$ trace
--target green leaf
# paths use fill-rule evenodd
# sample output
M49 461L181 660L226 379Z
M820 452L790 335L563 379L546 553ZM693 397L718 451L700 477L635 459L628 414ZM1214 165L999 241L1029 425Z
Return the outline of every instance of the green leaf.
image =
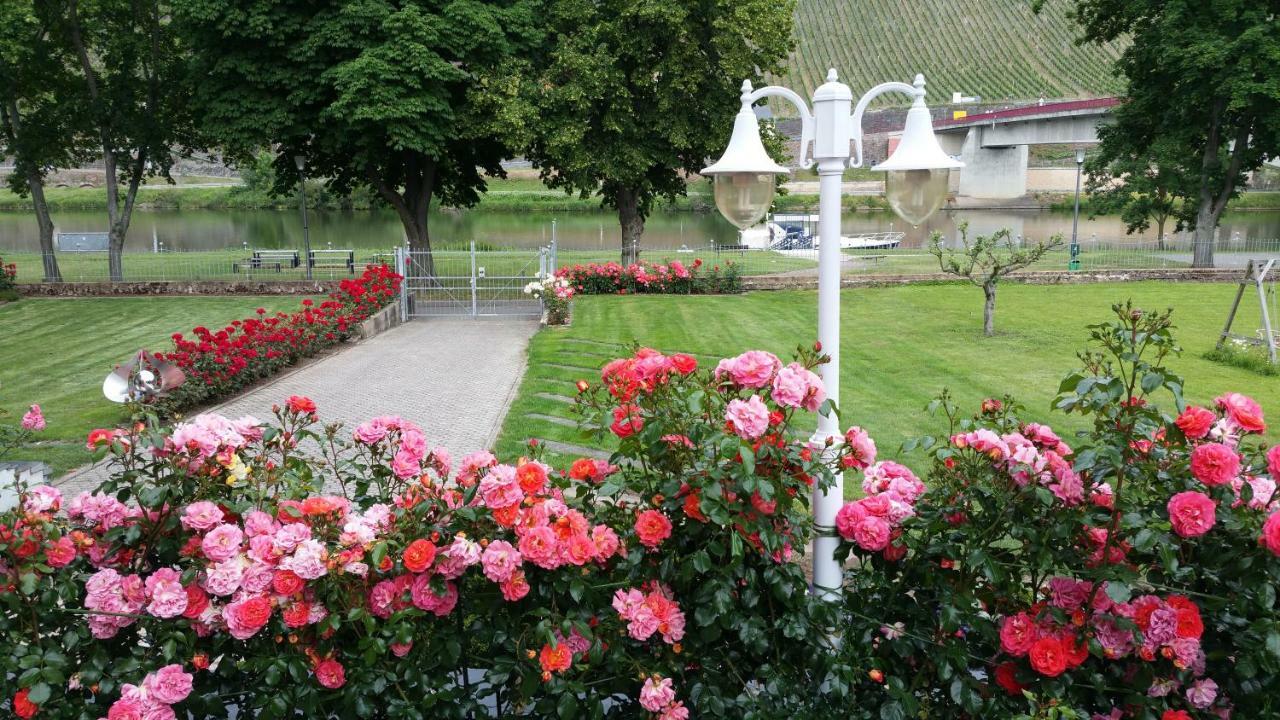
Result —
M895 700L882 705L880 711L880 716L881 720L905 720L906 715L901 704Z
M1131 590L1127 584L1113 580L1106 583L1106 593L1111 600L1118 604L1127 603L1131 597Z
M43 704L49 700L51 695L51 686L44 682L40 682L32 686L29 691L28 700L33 703L39 705Z
M1265 643L1267 650L1275 657L1280 658L1280 632L1273 629L1267 635Z

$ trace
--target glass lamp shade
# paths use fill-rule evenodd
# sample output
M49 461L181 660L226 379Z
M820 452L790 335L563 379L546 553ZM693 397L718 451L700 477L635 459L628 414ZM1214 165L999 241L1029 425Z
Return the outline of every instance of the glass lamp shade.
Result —
M740 172L716 175L714 181L714 196L717 207L724 217L740 229L745 229L756 225L764 218L772 204L775 193L775 174L768 173Z
M950 168L933 169L892 170L886 173L886 197L890 206L895 213L914 226L922 223L941 207L946 198L949 188Z

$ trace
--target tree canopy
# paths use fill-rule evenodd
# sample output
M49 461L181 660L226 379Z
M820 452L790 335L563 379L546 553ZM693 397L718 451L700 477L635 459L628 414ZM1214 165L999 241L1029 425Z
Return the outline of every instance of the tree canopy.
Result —
M499 162L514 151L478 112L476 100L499 68L531 53L541 39L534 0L414 0L406 3L381 0L330 0L318 3L295 0L178 0L177 13L192 50L191 69L201 79L195 93L205 132L233 158L246 159L263 146L275 148L278 189L284 191L299 179L293 156L305 156L308 176L322 177L339 194L365 185L397 211L412 249L430 251L427 214L434 199L455 206L473 205L485 187L484 175L503 175Z
M1074 13L1083 28L1083 41L1107 42L1126 37L1130 40L1116 67L1127 83L1125 102L1115 109L1115 123L1101 134L1101 155L1117 161L1116 174L1131 172L1135 161L1147 159L1163 171L1187 172L1188 197L1196 212L1185 217L1196 230L1195 267L1213 266L1213 232L1227 203L1239 193L1249 172L1280 152L1280 24L1276 20L1280 5L1276 0L1076 0Z
M527 155L549 186L585 197L599 194L605 206L617 209L622 231L622 259L625 264L636 259L645 219L660 198L672 199L686 193L686 179L723 151L738 106L741 80L777 71L790 49L794 0L548 0L544 18L547 29L545 52L511 69L520 78L505 87L518 98L523 114L514 111L506 118L511 134L523 138Z

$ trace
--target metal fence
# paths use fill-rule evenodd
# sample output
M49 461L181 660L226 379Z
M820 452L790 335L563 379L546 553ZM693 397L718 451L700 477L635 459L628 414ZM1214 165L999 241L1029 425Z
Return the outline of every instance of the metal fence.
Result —
M402 284L401 319L436 316L538 316L542 310L542 302L524 289L529 283L554 271L554 249L550 247L533 250L477 250L474 241L468 251L445 251L421 252L398 248L394 258L396 270L405 278Z
M476 249L477 267L471 270L471 249L436 250L432 253L436 276L432 298L424 289L423 302L450 303L461 294L470 304L472 278L476 279L476 315L485 306L496 308L536 275L541 266L528 263L545 253L546 270L577 264L618 262L618 250L556 250L554 241L547 249ZM242 249L192 252L126 253L122 260L124 282L177 281L266 281L305 280L305 268L266 262L255 267ZM1121 238L1081 238L1074 259L1068 242L1044 257L1034 268L1042 270L1104 270L1190 268L1194 254L1194 239L1189 235L1180 235L1161 242ZM707 245L672 249L642 249L641 259L653 262L681 261L688 266L699 260L705 269L733 264L742 275L816 274L817 249L743 249L739 246ZM939 273L938 262L925 247L897 247L841 251L843 273L855 275ZM1244 238L1233 236L1214 243L1214 267L1243 269L1250 259L1280 258L1280 239ZM110 280L106 253L74 252L55 254L63 283L106 282ZM394 265L399 249L357 249L353 271L345 267L315 267L312 275L317 280L337 280L359 273L368 262ZM43 282L43 258L38 252L0 253L5 263L16 263L19 283ZM425 267L425 257L411 259L410 270L416 272ZM1037 240L1015 236L1014 243L1028 244ZM957 247L958 239L949 237L946 247Z

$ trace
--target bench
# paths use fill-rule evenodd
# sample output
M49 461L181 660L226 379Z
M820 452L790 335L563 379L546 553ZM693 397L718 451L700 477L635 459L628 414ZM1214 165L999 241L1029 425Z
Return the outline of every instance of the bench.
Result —
M274 263L279 266L282 265L292 268L296 268L300 266L300 257L298 251L294 250L254 250L252 256L249 261L254 268Z
M238 261L234 261L232 265L232 273L237 274L243 271L246 272L257 269L271 269L278 273L282 271L283 263L279 262L265 262L257 258L246 258Z
M354 273L355 267L354 249L340 249L338 250L314 250L310 252L309 265L313 268L319 268L346 269L349 273Z

